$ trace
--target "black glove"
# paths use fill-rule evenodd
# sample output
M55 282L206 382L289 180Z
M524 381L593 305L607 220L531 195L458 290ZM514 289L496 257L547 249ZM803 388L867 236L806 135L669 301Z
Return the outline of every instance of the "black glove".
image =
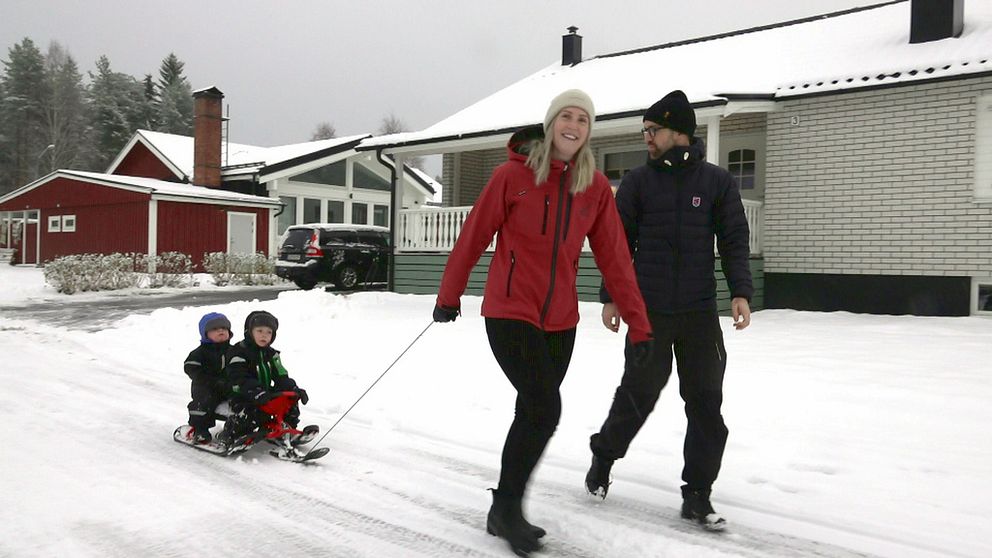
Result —
M654 340L649 338L648 340L637 342L630 346L630 355L631 363L636 367L640 368L646 366L650 360L654 349Z
M306 390L300 388L296 388L295 392L296 391L299 396L299 402L305 406L309 400Z
M436 305L433 314L433 321L442 323L455 321L461 311L457 308L452 308L440 305Z
M270 401L274 398L275 394L263 389L261 389L253 395L252 400L255 405L260 406Z

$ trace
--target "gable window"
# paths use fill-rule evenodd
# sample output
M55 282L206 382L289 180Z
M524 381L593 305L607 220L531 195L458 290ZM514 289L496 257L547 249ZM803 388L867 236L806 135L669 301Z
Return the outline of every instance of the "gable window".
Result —
M647 155L643 148L635 151L629 151L604 154L603 171L615 191L619 185L624 175L632 169L645 163Z
M727 169L734 177L742 190L754 189L755 185L756 167L756 152L752 149L737 149L729 152L728 156Z
M63 215L61 218L61 225L62 232L75 232L76 228L76 215Z
M382 178L372 171L360 164L354 165L354 187L357 188L384 191L391 191L391 185L390 181Z
M992 201L992 95L986 95L978 98L976 117L975 174L975 197L987 201Z
M299 175L291 176L290 181L318 184L335 185L344 186L346 178L346 162L343 160L308 171Z
M62 220L61 216L49 216L48 221L48 227L47 232L61 232L61 226Z

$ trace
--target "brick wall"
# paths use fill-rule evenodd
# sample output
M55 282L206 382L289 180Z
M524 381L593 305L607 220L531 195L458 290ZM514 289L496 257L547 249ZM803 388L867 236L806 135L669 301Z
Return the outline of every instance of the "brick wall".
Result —
M808 273L955 276L992 276L992 203L973 202L976 97L992 92L992 77L986 77L784 101L779 111L767 115L767 160L764 233L765 272L773 273Z

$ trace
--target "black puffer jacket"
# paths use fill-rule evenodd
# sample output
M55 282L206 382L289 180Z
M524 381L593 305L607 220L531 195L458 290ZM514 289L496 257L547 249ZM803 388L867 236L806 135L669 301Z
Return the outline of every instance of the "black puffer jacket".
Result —
M738 185L726 170L704 161L704 143L696 137L689 147L673 147L660 158L630 171L623 179L615 197L633 256L638 282L649 312L670 313L716 308L714 239L716 235L722 266L732 297L752 298L753 290L749 265L749 231ZM600 293L603 303L612 300L604 288Z

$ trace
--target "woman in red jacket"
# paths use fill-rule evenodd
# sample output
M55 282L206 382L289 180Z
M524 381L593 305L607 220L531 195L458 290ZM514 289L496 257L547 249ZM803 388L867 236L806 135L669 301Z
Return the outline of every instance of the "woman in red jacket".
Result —
M626 238L606 176L596 170L589 140L595 114L592 100L581 90L567 90L552 100L543 124L515 132L508 145L508 161L496 168L473 208L447 261L434 313L434 321L451 322L459 315L460 301L472 269L496 234L497 241L485 288L482 310L493 355L517 392L515 415L504 445L500 478L488 517L487 532L505 538L516 553L523 555L538 549L545 531L528 523L522 516L521 503L528 481L556 427L562 410L559 389L571 358L578 318L576 279L580 254L587 237L608 289L629 327L628 335L634 357L646 357L651 347L651 329L636 281Z

